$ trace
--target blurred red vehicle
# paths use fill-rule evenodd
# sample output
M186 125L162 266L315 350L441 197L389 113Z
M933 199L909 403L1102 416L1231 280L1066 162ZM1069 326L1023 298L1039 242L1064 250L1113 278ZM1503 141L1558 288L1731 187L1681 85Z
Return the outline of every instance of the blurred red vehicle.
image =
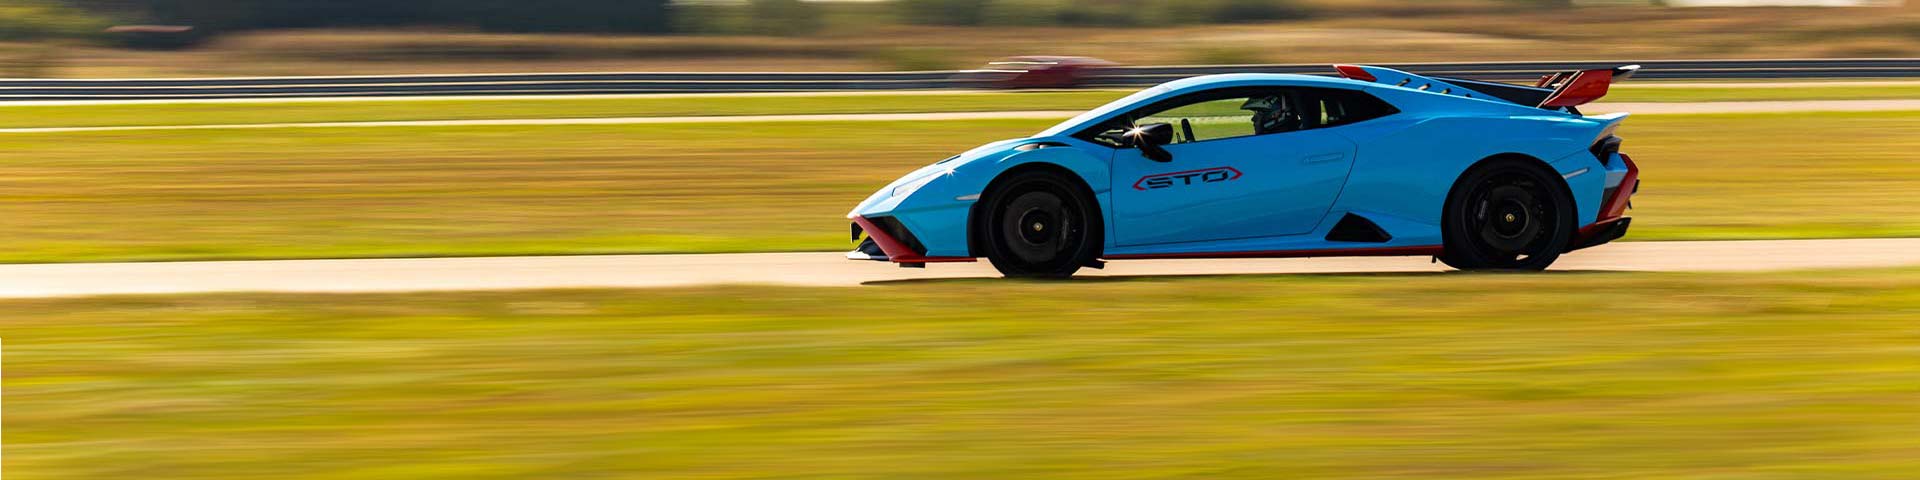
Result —
M1055 56L1017 56L994 61L979 69L962 72L962 78L984 82L996 88L1069 88L1079 86L1085 82L1098 76L1102 68L1119 65L1113 62L1089 57Z

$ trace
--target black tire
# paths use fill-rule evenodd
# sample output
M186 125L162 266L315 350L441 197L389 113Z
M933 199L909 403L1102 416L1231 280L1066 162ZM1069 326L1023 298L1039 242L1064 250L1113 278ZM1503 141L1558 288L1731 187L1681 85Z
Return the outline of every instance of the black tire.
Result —
M996 181L982 198L983 206L977 226L982 234L980 243L994 267L1007 277L1044 278L1065 278L1096 259L1101 251L1103 227L1097 205L1077 180L1047 171L1035 170L1017 173Z
M1564 252L1574 233L1576 209L1560 178L1548 169L1525 159L1498 159L1482 163L1462 176L1450 193L1443 211L1444 263L1460 270L1544 270Z

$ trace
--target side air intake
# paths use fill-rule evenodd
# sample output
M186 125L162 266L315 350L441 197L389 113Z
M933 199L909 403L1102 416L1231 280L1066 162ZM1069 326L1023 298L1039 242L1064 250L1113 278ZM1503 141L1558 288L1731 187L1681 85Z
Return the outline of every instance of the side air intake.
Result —
M1367 243L1384 243L1389 241L1393 238L1376 224L1365 218L1348 212L1332 229L1325 238L1329 241Z

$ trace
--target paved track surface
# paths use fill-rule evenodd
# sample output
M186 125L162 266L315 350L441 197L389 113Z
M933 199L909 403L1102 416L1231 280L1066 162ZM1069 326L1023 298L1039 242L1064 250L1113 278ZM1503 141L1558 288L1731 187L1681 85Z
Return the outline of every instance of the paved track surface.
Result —
M641 288L728 284L759 284L849 287L903 281L997 277L987 263L935 264L923 269L905 269L887 263L845 260L840 253L767 253L751 254L586 256L87 264L0 265L0 297L44 297L119 294L167 294L248 291L333 293L578 288ZM1562 258L1553 269L1577 271L1766 271L1825 268L1861 268L1920 265L1920 238L1901 239L1673 242L1624 242L1576 252ZM1325 273L1436 272L1448 270L1426 257L1121 261L1110 263L1105 270L1083 270L1082 275L1119 277Z
M915 72L779 73L707 73L683 72L619 73L565 73L168 79L0 79L0 101L169 98L286 98L343 96L512 95L628 93L881 90L947 88L979 88L988 84L955 71ZM1589 61L1387 64L1381 65L1432 76L1461 77L1497 81L1527 81L1551 72L1639 64L1646 67L1635 77L1645 79L1758 79L1903 78L1920 77L1920 59L1848 59ZM1139 87L1197 75L1246 72L1333 75L1329 64L1293 64L1289 65L1137 66L1102 69L1089 87Z
M390 127L543 125L644 124L800 122L821 121L906 121L1004 119L1066 119L1082 112L1076 111L1004 111L1000 112L959 112L925 113L761 115L581 118L393 121L136 126L0 128L0 133L59 133L105 131L236 129L327 128L367 128ZM1838 111L1891 111L1920 110L1920 99L1893 100L1830 100L1674 103L1627 103L1597 104L1586 109L1586 114L1624 111L1642 115L1655 114L1744 113Z

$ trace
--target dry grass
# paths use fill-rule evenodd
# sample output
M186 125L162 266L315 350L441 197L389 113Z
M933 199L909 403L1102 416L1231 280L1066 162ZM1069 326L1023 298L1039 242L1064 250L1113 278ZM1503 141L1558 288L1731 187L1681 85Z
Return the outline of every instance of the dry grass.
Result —
M1634 200L1635 231L1631 239L1684 239L1887 236L1920 236L1920 184L1920 111L1865 114L1808 113L1648 116L1630 119L1622 129L1625 148L1643 167L1642 191Z
M466 127L102 133L78 135L15 135L0 137L0 246L0 261L452 255L462 254L815 250L840 247L845 239L843 214L854 202L904 170L988 140L1031 134L1047 122L1025 121L950 122Z
M844 213L857 201L903 172L990 140L1028 135L1050 122L1037 120L984 121L449 127L97 132L0 135L0 262L663 252L826 250L846 248ZM1627 149L1645 168L1645 187L1636 201L1636 229L1629 239L1920 236L1920 162L1920 112L1893 113L1647 116L1628 121Z

